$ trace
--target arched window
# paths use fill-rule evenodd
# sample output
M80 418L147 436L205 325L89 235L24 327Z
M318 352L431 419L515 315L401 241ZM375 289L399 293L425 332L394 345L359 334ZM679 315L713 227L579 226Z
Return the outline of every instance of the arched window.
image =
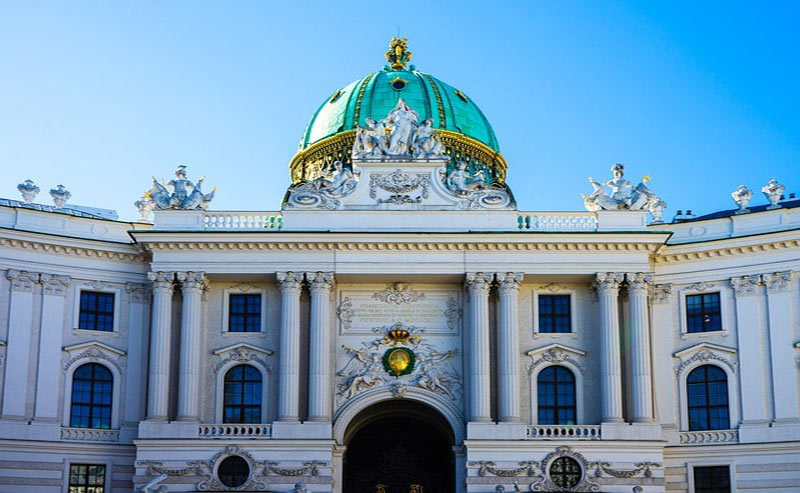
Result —
M690 431L729 429L728 387L726 373L718 367L713 365L705 365L696 368L690 372L687 378L688 412Z
M71 427L107 429L111 427L111 417L113 382L113 377L110 371L103 365L96 363L88 363L77 368L73 374L72 385L70 420Z
M262 391L262 377L260 372L254 367L247 365L240 365L231 369L226 373L224 381L224 423L261 423Z
M575 377L570 370L562 366L550 366L539 372L537 380L537 386L538 424L576 424L576 400Z

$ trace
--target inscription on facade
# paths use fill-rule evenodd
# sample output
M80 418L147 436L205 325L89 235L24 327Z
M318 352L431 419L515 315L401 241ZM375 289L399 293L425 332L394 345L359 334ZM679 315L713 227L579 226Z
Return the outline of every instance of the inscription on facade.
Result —
M379 325L386 325L401 321L408 324L425 327L426 334L457 334L461 317L460 296L458 291L435 290L416 291L404 284L387 285L382 291L362 290L343 290L340 294L338 313L341 334L372 334L372 328Z

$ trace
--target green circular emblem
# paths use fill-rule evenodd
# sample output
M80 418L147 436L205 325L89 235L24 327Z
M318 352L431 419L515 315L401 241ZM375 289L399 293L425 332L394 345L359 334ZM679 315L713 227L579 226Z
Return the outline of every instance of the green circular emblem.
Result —
M383 363L386 372L393 376L397 377L412 373L414 369L415 355L413 351L407 348L401 347L387 349L383 356Z

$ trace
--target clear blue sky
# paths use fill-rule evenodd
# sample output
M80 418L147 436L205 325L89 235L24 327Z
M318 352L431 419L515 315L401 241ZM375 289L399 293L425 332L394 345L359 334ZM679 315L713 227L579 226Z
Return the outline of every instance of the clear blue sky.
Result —
M522 210L583 210L580 194L592 191L586 177L607 178L612 163L625 162L631 182L650 173L650 187L669 203L665 219L681 208L701 213L734 207L728 194L742 182L758 192L753 204L766 203L759 188L775 177L791 192L800 192L800 2L532 2L404 2L82 1L0 1L0 197L17 198L16 184L31 177L42 189L38 202L51 203L46 191L62 182L74 194L71 203L116 209L125 220L137 218L133 203L149 185L151 175L168 178L177 164L189 164L190 179L207 175L206 185L219 185L213 210L277 210L288 182L288 165L305 124L318 105L336 89L382 66L389 39L399 32L408 39L417 68L456 86L478 103L493 125L510 168L509 181Z

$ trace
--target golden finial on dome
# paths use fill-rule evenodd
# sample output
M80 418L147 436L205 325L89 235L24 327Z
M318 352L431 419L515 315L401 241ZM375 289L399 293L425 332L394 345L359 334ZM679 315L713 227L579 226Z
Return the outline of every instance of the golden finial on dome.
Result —
M405 70L406 65L410 62L412 55L411 51L407 51L407 38L392 38L389 49L385 54L387 61L389 61L391 69L395 71L400 71Z

